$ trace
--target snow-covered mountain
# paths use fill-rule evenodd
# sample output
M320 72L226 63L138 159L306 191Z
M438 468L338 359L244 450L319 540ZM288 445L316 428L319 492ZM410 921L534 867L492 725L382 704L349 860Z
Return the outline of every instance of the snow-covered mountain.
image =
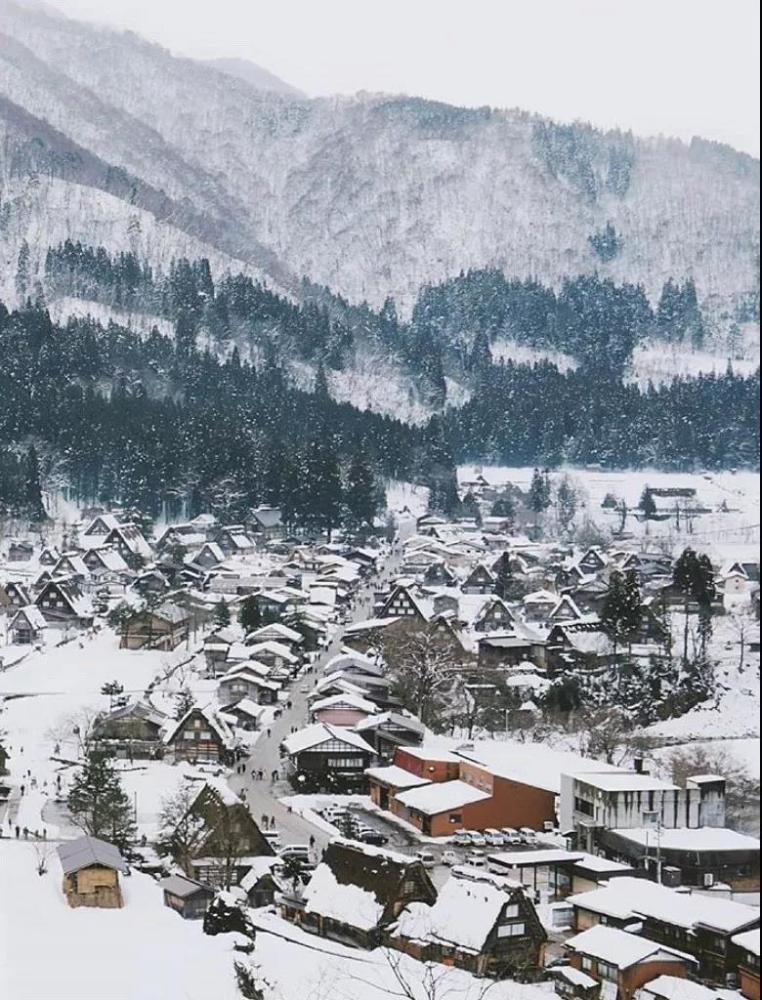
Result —
M6 275L25 237L39 263L50 243L68 235L115 249L137 239L140 250L159 263L178 253L210 256L217 268L234 267L265 275L275 287L296 292L302 275L352 299L378 305L390 294L408 308L421 286L474 267L497 266L509 274L557 284L566 276L595 270L614 279L642 282L655 298L667 277L694 276L701 300L721 308L754 288L759 250L759 162L743 154L703 140L637 139L626 133L601 133L583 125L562 126L520 111L466 110L414 98L371 95L315 100L264 89L227 70L177 57L133 35L92 27L0 0L0 258ZM600 253L591 242L611 222L617 235L612 253Z
M242 80L259 90L278 93L297 98L306 98L305 94L266 69L246 59L232 58L216 58L218 59L205 60L204 64L231 76Z

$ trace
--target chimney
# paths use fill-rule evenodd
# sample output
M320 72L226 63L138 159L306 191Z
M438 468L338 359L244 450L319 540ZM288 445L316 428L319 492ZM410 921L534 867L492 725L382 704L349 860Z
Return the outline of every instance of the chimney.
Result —
M645 759L640 756L634 758L633 764L635 773L641 775L645 773Z

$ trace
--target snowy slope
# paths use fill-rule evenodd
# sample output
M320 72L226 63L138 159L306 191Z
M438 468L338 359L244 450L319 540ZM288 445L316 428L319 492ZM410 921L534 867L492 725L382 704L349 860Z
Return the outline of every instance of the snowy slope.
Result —
M256 90L248 83L189 60L180 59L131 35L106 31L19 8L9 0L2 0L4 43L0 34L0 94L46 120L85 148L176 199L186 199L194 217L208 220L208 241L270 273L285 287L303 274L353 299L379 305L389 293L408 306L423 284L487 264L556 284L566 275L596 270L616 280L641 281L654 296L667 276L695 276L701 299L724 303L754 288L758 240L759 163L714 143L635 139L624 133L601 134L577 125L563 129L520 111L461 110L419 99L373 95L310 101ZM611 220L623 241L620 254L606 264L594 254L588 239Z

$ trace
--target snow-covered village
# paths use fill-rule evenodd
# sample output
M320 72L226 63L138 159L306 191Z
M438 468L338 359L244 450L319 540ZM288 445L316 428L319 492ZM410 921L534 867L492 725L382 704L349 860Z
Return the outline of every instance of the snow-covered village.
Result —
M221 524L212 514L144 530L120 510L62 508L33 532L4 536L1 573L2 825L3 972L9 997L102 997L119 966L121 997L237 997L234 972L278 997L361 998L444 995L524 997L684 997L742 996L755 1000L759 939L759 636L758 483L751 473L692 475L460 467L457 518L430 510L427 491L402 482L389 488L386 510L361 538L290 535L278 507L256 508L242 525ZM28 940L44 936L48 961L29 964Z
M0 0L0 1000L760 1000L760 610L759 5L750 0L469 0L286 0L265 4L242 0Z

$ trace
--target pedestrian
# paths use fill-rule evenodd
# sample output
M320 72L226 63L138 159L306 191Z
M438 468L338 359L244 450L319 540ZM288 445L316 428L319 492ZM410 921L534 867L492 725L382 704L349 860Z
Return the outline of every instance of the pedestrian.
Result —
M267 738L269 739L271 736L271 731L268 727L266 734Z
M16 839L18 839L20 835L20 828L17 824L15 827L15 835Z
M264 830L268 830L268 817L265 813L262 816L262 826Z
M265 777L265 773L263 769L260 769L259 774L259 781L263 781Z
M311 850L313 850L315 846L316 842L314 835L310 835L309 845Z

